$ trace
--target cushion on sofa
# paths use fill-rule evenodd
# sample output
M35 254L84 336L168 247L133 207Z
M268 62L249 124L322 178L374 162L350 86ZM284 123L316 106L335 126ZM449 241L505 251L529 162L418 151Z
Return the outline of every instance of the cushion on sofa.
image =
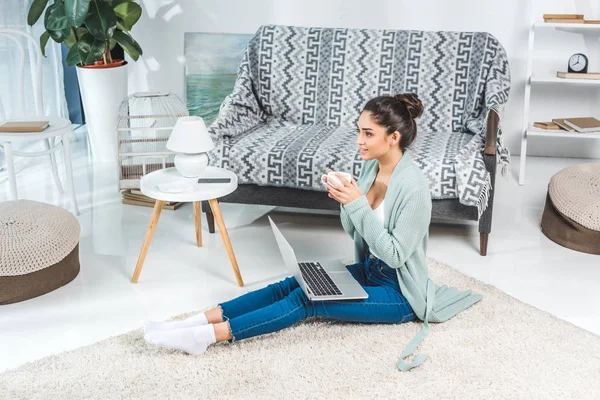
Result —
M211 153L211 165L225 165L238 175L239 183L251 183L260 185L285 187L324 191L324 187L320 180L322 174L329 168L339 171L348 172L357 177L362 163L356 145L356 128L321 125L299 125L279 120L271 120L238 137L231 138L228 143L227 161L219 160L217 154Z
M236 172L240 183L275 186L320 191L326 191L320 180L321 176L329 168L338 171L348 172L357 178L360 173L362 162L356 143L356 129L348 126L306 125L299 125L279 120L271 120L267 123L258 125L241 135L222 141L211 154L210 161L211 165L222 166ZM440 132L436 134L421 132L408 150L429 181L430 191L433 199L447 199L471 195L459 191L454 165L457 158L474 138L473 134L458 132Z

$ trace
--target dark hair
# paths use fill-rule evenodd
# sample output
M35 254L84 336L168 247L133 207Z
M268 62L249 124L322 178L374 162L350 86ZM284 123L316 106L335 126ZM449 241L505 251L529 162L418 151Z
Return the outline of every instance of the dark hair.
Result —
M415 140L417 133L417 127L415 119L421 116L423 111L423 104L415 93L404 93L393 96L380 96L369 100L364 106L363 111L369 111L373 120L379 125L386 127L388 136L397 130L401 135L401 139L399 145L403 152Z

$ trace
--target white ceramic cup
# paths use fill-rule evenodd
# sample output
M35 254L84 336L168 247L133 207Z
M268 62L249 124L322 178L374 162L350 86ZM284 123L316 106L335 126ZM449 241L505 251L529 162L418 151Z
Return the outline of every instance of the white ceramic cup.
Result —
M326 175L322 175L321 180L322 183L326 185L328 182L332 187L337 187L338 185L342 185L342 183L336 175L337 174L342 175L348 182L352 182L352 178L351 174L344 172L337 172L334 171L330 172ZM325 180L325 177L327 177L327 180Z

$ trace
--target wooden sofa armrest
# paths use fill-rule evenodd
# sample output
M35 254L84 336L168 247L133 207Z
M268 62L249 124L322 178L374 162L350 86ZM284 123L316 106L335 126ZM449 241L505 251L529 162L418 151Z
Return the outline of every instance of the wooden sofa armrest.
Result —
M491 110L488 115L486 133L486 138L485 143L484 154L489 155L496 155L496 150L497 136L499 121L499 116L496 111Z

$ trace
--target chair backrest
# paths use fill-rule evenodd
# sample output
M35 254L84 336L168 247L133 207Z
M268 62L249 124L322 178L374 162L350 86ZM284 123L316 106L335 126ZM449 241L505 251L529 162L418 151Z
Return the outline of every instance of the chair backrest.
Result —
M17 45L19 53L19 61L17 81L17 86L18 100L15 105L18 111L13 114L19 115L32 115L31 110L27 110L26 105L26 87L30 86L25 79L27 69L31 78L31 86L33 91L35 110L35 116L44 116L44 109L42 95L42 55L40 46L37 40L33 38L30 34L21 30L10 28L0 28L0 38L5 38ZM4 113L2 105L0 103L0 113ZM0 118L5 117L0 114Z
M509 75L506 53L500 44L491 34L483 32L439 32L392 30L314 28L274 25L265 25L259 29L248 45L247 56L253 89L261 108L270 116L299 124L324 124L331 125L354 124L366 101L373 97L408 92L417 93L424 105L424 112L419 121L419 130L454 132L463 130L466 122L475 112L480 113L485 99L497 85L507 93L499 97L506 102L510 78L499 74ZM501 85L486 84L491 79L501 79Z

